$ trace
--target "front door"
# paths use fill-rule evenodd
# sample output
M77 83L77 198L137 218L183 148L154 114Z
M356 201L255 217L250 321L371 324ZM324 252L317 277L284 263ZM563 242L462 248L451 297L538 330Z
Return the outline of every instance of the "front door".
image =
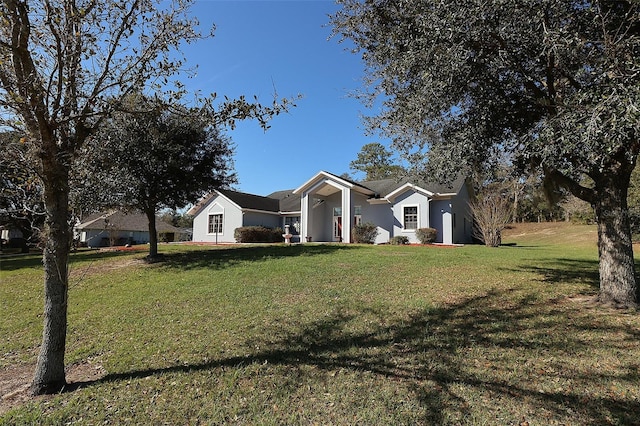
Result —
M342 241L342 209L339 207L333 207L333 235L334 241Z

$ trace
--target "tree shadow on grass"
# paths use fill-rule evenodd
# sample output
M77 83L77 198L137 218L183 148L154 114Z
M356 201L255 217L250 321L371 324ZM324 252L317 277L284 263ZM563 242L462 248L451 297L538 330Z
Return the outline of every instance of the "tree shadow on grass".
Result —
M42 267L42 254L29 254L27 255L5 256L0 259L0 271L11 271L21 269Z
M156 263L161 266L184 270L203 268L221 269L246 261L256 262L289 257L323 255L336 252L357 250L363 248L357 245L335 244L278 245L266 244L262 245L238 246L220 246L205 249L163 253ZM115 259L119 257L129 257L133 254L144 255L148 252L139 250L134 252L126 251L92 251L73 252L70 257L70 267L75 267L98 260L107 259ZM2 258L0 268L7 271L28 268L42 268L42 255L27 255Z
M312 256L323 255L338 252L344 252L358 250L360 246L339 244L318 244L308 245L266 245L244 246L229 246L222 248L197 250L169 253L164 254L162 262L163 266L176 269L185 270L200 268L222 269L238 263L264 261L289 257Z
M70 267L92 262L97 260L114 258L126 256L130 256L133 252L127 251L122 251L83 250L75 252L71 252L69 258ZM4 257L0 259L0 270L9 271L31 268L42 268L42 253L23 255L18 256ZM144 254L145 251L138 250L133 253Z
M521 265L514 269L508 269L515 272L525 272L534 273L540 275L542 282L550 284L557 284L561 283L570 284L587 284L595 289L599 289L599 264L597 260L581 260L566 258L548 259L536 265Z
M563 304L547 300L535 303L531 298L515 296L511 291L493 291L450 306L419 310L401 317L390 318L384 309L339 307L321 318L302 324L290 319L265 328L261 333L245 342L248 355L224 358L203 363L110 374L96 381L72 384L70 390L95 384L139 379L169 373L191 374L198 371L240 366L255 363L295 367L304 365L328 372L344 369L356 374L366 372L382 379L391 379L391 386L403 386L414 396L421 409L423 424L463 423L476 416L487 419L496 411L511 418L494 418L498 423L509 424L527 416L542 423L556 421L578 424L637 424L640 402L632 396L619 396L606 391L612 379L624 389L634 389L640 379L637 362L637 353L640 330L629 323L596 319L580 305L568 301ZM636 356L617 357L618 367L613 375L576 362L582 356L598 364L591 351L629 351L629 344ZM585 328L596 338L584 337ZM558 387L559 380L566 384Z

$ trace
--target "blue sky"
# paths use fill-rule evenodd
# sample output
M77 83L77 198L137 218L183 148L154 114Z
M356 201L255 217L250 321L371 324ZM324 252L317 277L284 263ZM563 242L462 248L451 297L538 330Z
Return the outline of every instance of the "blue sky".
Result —
M240 123L236 129L227 133L236 145L235 166L239 181L236 190L265 196L277 190L296 188L321 169L337 174L349 172L349 162L355 159L362 146L367 143L380 142L378 138L365 136L360 118L366 107L347 94L362 86L363 67L360 57L347 51L337 38L328 39L331 30L328 15L339 8L331 0L247 1L198 0L194 9L203 31L216 24L215 36L183 49L189 64L198 64L197 76L185 81L189 90L199 90L204 94L215 93L232 97L257 95L262 102L270 104L275 87L279 97L302 96L290 113L276 117L266 133L253 121Z

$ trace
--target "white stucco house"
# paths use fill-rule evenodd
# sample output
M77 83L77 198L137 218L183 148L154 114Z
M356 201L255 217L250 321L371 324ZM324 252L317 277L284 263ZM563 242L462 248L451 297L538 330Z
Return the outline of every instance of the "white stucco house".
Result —
M239 227L260 225L273 228L287 225L293 242L352 242L351 232L354 225L362 223L374 223L378 229L377 243L386 243L391 238L399 235L406 236L411 243L417 243L416 229L429 227L437 229L436 242L444 244L469 243L472 239L472 219L467 205L473 190L466 179L458 179L449 185L388 179L375 181L355 182L321 170L296 189L275 192L265 197L228 190L214 191L198 202L188 213L193 216L193 242L235 243L234 230Z

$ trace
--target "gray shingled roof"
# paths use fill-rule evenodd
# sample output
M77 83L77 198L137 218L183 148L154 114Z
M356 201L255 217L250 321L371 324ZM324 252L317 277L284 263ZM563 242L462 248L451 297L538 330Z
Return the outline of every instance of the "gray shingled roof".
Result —
M279 207L281 212L299 212L301 209L301 199L300 195L293 194L293 189L277 191L268 195L267 197L275 199L279 201Z
M104 229L107 225L121 231L134 231L145 232L149 230L147 218L145 214L137 213L125 213L118 211L93 214L86 218L83 222L76 226L77 229ZM158 233L179 233L183 231L167 223L156 217L156 228Z
M222 189L218 191L224 196L236 204L241 208L271 212L280 212L280 201L273 197L268 197L251 194L226 189ZM203 208L207 206L214 197L217 196L217 192L213 191L202 199L187 212L188 215L193 216L197 215Z
M275 199L267 197L244 193L225 189L219 192L242 208L273 212L279 212L279 201Z
M293 189L277 191L265 196L261 196L234 191L225 189L218 191L242 208L272 212L299 212L301 209L301 196L293 193ZM369 190L375 192L377 197L383 197L409 182L413 183L422 188L435 193L458 193L465 181L465 179L461 177L448 184L442 184L406 178L402 180L388 179L371 181L357 182L329 173L327 173L333 176ZM214 191L202 199L193 207L189 210L188 215L195 216L218 194Z
M449 183L445 184L423 181L409 178L405 178L399 181L394 179L389 179L370 181L366 181L359 183L362 185L377 193L381 197L385 196L397 189L408 183L412 183L424 189L434 193L438 193L442 194L447 193L458 193L466 181L464 177L460 177Z

